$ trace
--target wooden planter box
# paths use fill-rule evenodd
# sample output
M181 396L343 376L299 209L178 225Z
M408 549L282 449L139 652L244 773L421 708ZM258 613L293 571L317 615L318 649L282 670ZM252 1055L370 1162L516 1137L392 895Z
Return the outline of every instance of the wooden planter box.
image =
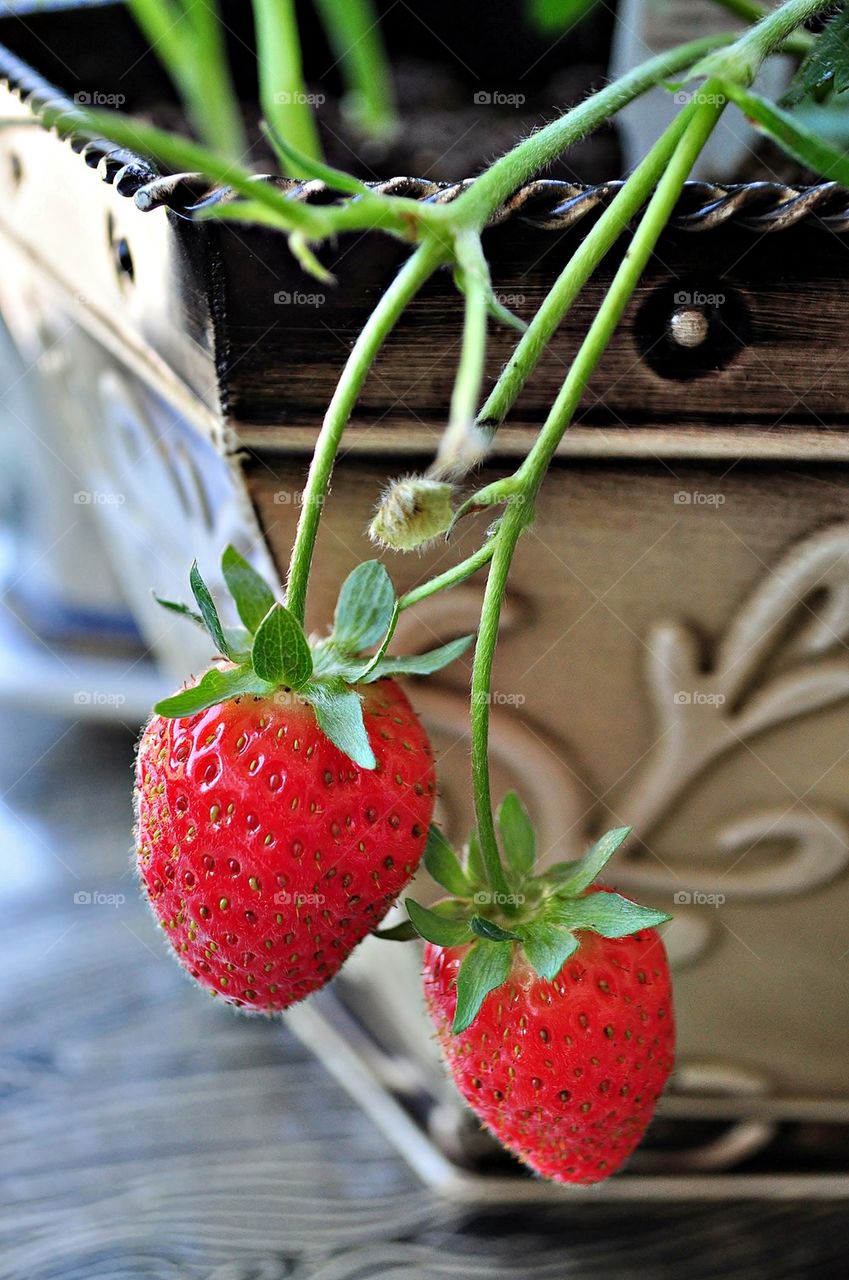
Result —
M690 225L667 233L562 447L516 562L496 666L493 730L497 791L515 785L531 805L550 859L573 856L610 823L634 823L638 836L616 866L617 883L676 914L667 938L675 960L681 1069L660 1124L681 1150L640 1157L609 1194L785 1193L788 1185L822 1195L846 1193L849 1026L843 1014L849 935L849 755L847 740L849 597L849 372L844 298L849 265L844 199L832 187L812 196L751 187L728 195L694 184L681 208ZM163 622L148 593L179 594L193 553L212 580L219 547L231 539L283 571L316 429L355 333L397 266L401 251L375 235L344 237L325 260L340 282L331 291L299 273L281 237L259 229L192 222L185 206L198 196L104 141L77 148L27 121L70 106L10 54L0 51L0 114L22 122L0 133L1 312L27 362L37 363L47 397L92 494L122 494L122 503L95 503L141 630L176 676L204 665L207 647ZM461 308L448 277L436 277L415 302L379 357L352 419L322 527L310 624L325 626L340 579L370 551L363 529L385 478L428 460L443 425L460 335ZM451 1168L377 1086L388 1080L454 1149L470 1151L457 1113L450 1113L418 1001L415 951L406 950L387 989L379 944L367 943L328 997L292 1013L292 1024L327 1052L331 1069L357 1051L359 1093L415 1146L422 1174L445 1182ZM528 316L583 232L561 188L536 189L524 212L552 228L513 216L488 234L497 291ZM439 748L442 818L455 836L469 828L467 663L412 691ZM492 476L523 454L551 401L604 285L604 275L574 309L498 441ZM406 616L402 641L412 651L468 631L476 622L482 584L475 580ZM449 547L386 562L399 591L478 545L484 523L470 519ZM494 378L508 353L510 335L494 329L487 373ZM339 995L359 1018L339 1040ZM691 347L678 336L702 317L707 336ZM467 1194L486 1194L483 1174L466 1179ZM516 1187L503 1169L486 1187Z

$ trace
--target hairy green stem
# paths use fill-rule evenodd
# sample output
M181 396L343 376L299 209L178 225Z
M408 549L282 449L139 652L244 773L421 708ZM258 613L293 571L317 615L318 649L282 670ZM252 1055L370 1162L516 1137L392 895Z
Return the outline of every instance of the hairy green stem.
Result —
M578 404L589 379L604 352L676 203L692 167L724 108L725 100L716 84L708 82L702 97L650 201L620 265L565 379L536 441L513 478L516 488L533 501L549 465Z
M811 19L833 8L833 0L787 0L773 10L765 13L758 23L736 42L736 48L751 54L759 66L766 58L779 50L798 28Z
M445 249L434 241L429 241L417 248L404 264L384 293L359 334L335 390L322 425L311 462L288 573L286 600L288 609L303 623L309 572L324 500L328 490L336 454L344 430L365 378L383 342L413 297L445 258Z
M489 272L478 232L462 229L455 239L455 252L465 304L461 352L451 398L448 425L442 439L433 474L451 475L455 470L462 474L479 459L479 451L474 451L467 465L462 458L473 429L485 371L486 341L491 287Z
M653 57L567 111L564 115L525 139L494 163L452 204L445 207L454 217L482 228L493 211L524 182L558 157L561 153L616 114L632 101L663 80L689 67L701 57L734 41L735 33L724 33L691 41Z
M496 860L500 864L492 808L489 768L489 732L492 671L504 594L515 550L525 526L530 522L536 496L549 465L589 379L618 324L695 161L723 109L724 99L711 83L697 105L633 237L627 253L574 360L535 445L505 489L508 503L495 537L496 544L485 593L473 664L471 715L471 754L477 827L482 853L491 878Z
M704 76L729 80L746 87L750 86L765 59L786 46L786 41L807 21L833 8L833 0L787 0L769 12L734 42L730 48L716 51L704 57L691 70L691 77Z
M321 160L322 154L315 117L303 78L299 32L293 0L253 0L261 107L266 118L278 134L312 159ZM306 176L291 171L289 176L296 177Z
M713 0L716 5L750 23L756 23L765 17L768 11L752 0ZM815 38L810 32L796 32L785 41L783 52L800 56L805 56L814 42Z
M645 202L668 162L692 114L692 106L681 111L636 168L572 256L540 306L494 386L478 416L478 422L489 431L494 431L507 415L558 327L592 274Z
M490 886L496 892L504 894L508 892L498 847L493 815L489 761L489 732L493 661L497 643L502 605L515 548L527 521L527 511L520 496L509 502L493 539L494 551L483 599L480 624L475 646L471 687L470 723L471 729L471 765L476 823L482 859Z
M399 610L403 611L417 604L440 591L449 589L466 580L492 560L495 548L495 541L492 535L476 552L455 566L404 594L399 601Z

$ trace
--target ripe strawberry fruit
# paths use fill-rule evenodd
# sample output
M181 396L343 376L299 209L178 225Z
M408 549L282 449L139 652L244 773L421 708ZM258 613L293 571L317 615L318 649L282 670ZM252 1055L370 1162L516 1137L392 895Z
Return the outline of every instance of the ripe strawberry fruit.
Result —
M460 1034L451 1033L457 1002L457 973L469 947L445 948L426 944L424 964L425 997L448 1065L461 1095L501 1143L539 1174L563 1182L591 1184L615 1173L641 1140L673 1065L674 1033L669 972L662 941L652 929L610 940L589 932L581 933L579 947L552 981L540 980L517 947L506 982L488 994L472 1024Z
M434 773L428 739L402 690L390 679L363 688L364 723L378 764L371 772L358 767L323 734L309 704L245 695L176 721L155 716L143 734L138 756L139 868L150 902L180 960L197 980L231 1003L265 1011L279 1010L306 996L333 976L355 945L376 926L415 870L423 852L434 800Z
M561 864L534 876L535 836L517 796L509 795L498 816L509 875L507 894L484 890L483 864L475 844L464 867L445 843L432 835L426 854L427 869L455 895L429 910L408 899L411 924L427 941L424 957L424 995L449 1069L462 1096L499 1141L538 1174L560 1181L591 1185L615 1172L640 1142L673 1066L674 1030L670 976L663 942L653 926L670 919L591 882L631 830L622 827L602 838L579 863Z
M354 946L375 928L415 869L424 851L436 788L428 737L391 672L427 672L452 659L468 641L417 658L357 657L385 637L395 613L395 595L384 569L373 561L359 567L343 585L332 635L310 646L299 625L241 557L228 547L222 566L246 631L225 631L195 566L190 579L203 622L227 663L209 670L200 682L160 704L141 738L137 762L138 863L143 886L180 962L197 981L231 1004L262 1013L281 1010L320 987L336 973Z

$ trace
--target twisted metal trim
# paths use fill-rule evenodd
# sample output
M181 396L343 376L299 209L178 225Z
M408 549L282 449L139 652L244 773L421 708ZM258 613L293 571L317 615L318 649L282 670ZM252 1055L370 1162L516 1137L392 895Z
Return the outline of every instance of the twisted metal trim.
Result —
M203 175L187 173L162 177L150 162L102 137L94 137L86 131L79 107L4 47L0 45L0 81L16 94L45 128L59 126L72 147L100 177L145 212L164 206L187 220L205 206L236 198L229 187L211 187ZM686 231L711 231L730 224L759 232L782 231L804 223L841 234L849 233L849 190L832 181L797 187L787 183L763 181L721 185L692 179L686 183L670 225ZM493 227L515 219L540 230L564 231L609 204L623 185L623 178L591 185L544 178L527 182L496 210L487 224ZM473 178L447 184L416 177L398 176L366 184L374 191L434 203L450 203L471 185ZM340 197L317 180L303 182L263 173L257 180L274 183L293 200L326 204Z

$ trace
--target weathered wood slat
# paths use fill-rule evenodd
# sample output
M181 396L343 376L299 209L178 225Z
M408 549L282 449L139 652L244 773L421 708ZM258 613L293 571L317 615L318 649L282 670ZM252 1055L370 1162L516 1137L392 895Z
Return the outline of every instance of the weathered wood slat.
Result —
M845 283L849 254L836 237L807 230L782 232L777 239L733 229L699 236L667 234L589 388L577 420L588 428L705 430L706 424L727 427L729 414L754 434L849 424L849 367L845 358ZM226 330L228 347L221 364L233 426L260 449L263 429L301 428L321 418L354 338L402 254L374 236L342 238L338 251L324 256L340 282L331 288L293 272L288 252L272 234L252 230L249 244L231 228L218 228L223 286L219 324ZM444 420L458 353L462 318L461 301L445 274L427 284L388 339L362 391L351 423L378 436L405 423L413 432L421 422ZM488 233L495 292L523 318L530 318L577 243L575 236L511 225ZM533 426L546 414L583 333L593 318L609 275L610 263L574 307L523 392L511 421L519 428ZM688 352L670 341L667 325L680 299L702 299L712 327L703 348ZM492 384L515 343L514 331L492 325L487 363L487 383Z

